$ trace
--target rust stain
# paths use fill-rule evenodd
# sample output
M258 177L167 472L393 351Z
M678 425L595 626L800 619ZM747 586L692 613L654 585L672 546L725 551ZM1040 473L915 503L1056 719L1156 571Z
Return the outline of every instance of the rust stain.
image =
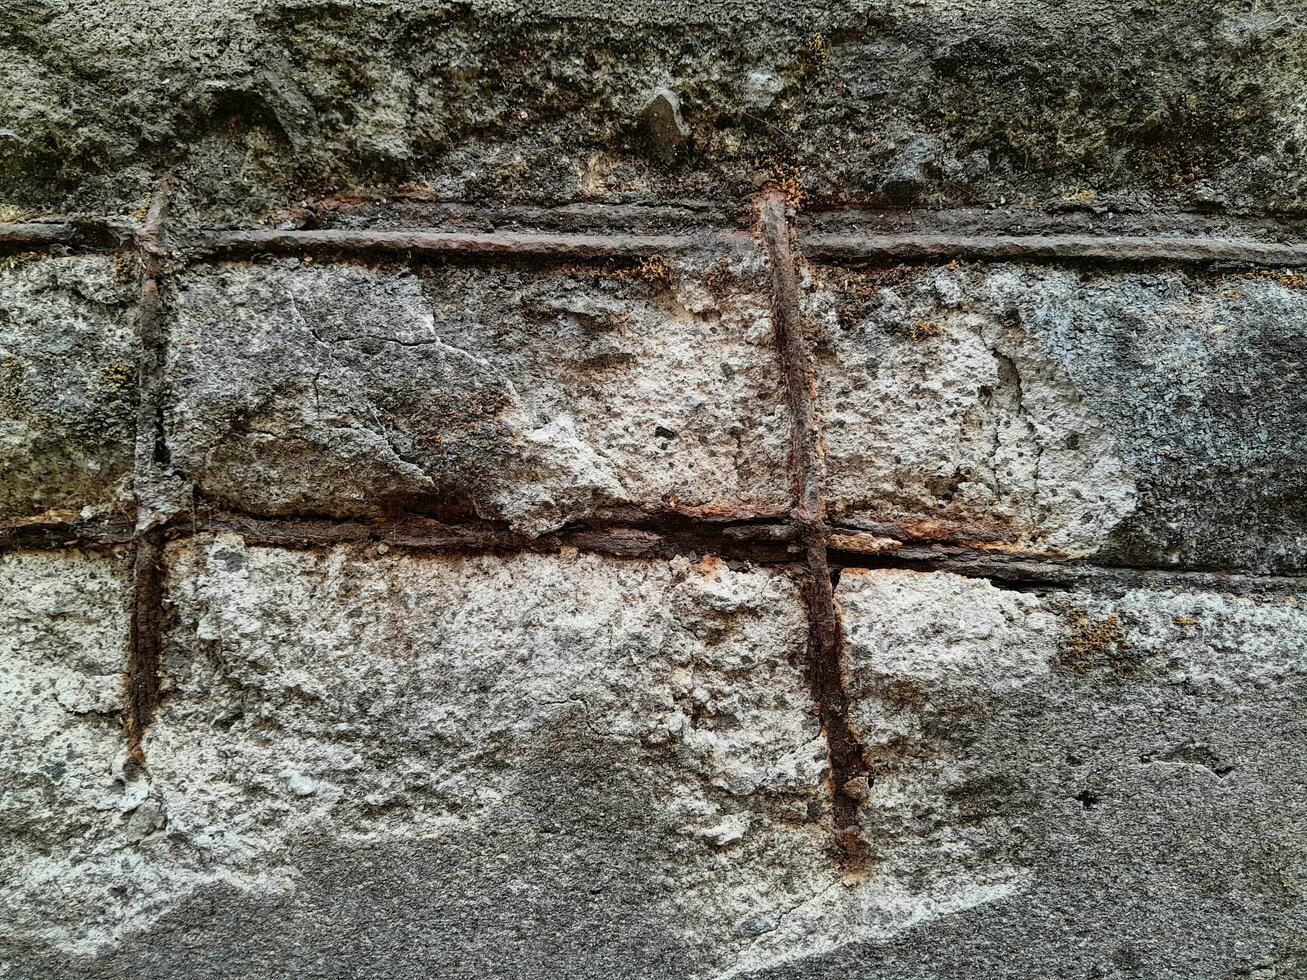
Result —
M138 538L134 549L133 598L130 620L128 659L124 679L126 691L124 725L130 758L139 766L145 763L142 745L145 732L152 720L159 701L164 570L163 534L155 529Z
M138 311L137 335L141 350L138 372L139 395L134 478L139 502L141 490L155 480L155 469L166 457L162 420L162 391L167 328L160 286L167 259L163 236L171 184L165 179L152 196L144 221L134 232L142 264L141 293ZM143 739L159 702L163 598L165 530L160 526L141 527L139 518L134 544L133 595L130 622L128 658L125 672L126 700L124 723L130 758L138 765L144 766Z
M851 718L842 624L826 556L826 531L818 525L809 529L807 544L807 575L803 590L809 616L807 675L828 747L833 828L838 860L846 872L865 867L871 857L862 834L860 810L869 784L869 769L860 735Z
M829 760L833 843L836 861L846 876L862 874L872 859L863 836L860 809L869 785L869 771L860 736L851 718L845 662L843 629L828 560L831 532L825 521L824 452L816 417L814 378L802 323L797 272L783 188L771 187L764 192L759 207L760 230L771 268L773 325L785 378L785 391L791 418L790 458L795 502L792 512L806 561L802 590L808 614L807 677L827 745Z
M853 552L861 554L879 554L897 550L902 547L903 542L895 538L878 536L864 533L831 533L829 540L830 547L838 550Z
M723 570L727 567L725 562L720 558L714 555L706 555L698 561L695 567L695 571L699 574L706 578L717 578Z

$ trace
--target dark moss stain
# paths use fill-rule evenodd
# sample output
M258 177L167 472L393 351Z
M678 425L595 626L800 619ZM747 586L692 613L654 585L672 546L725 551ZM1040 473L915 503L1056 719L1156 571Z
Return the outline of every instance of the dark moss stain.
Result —
M1307 182L1286 107L1302 76L1307 44L1291 18L1263 18L1238 4L1207 8L1169 2L1119 9L1075 0L1066 6L1008 5L976 14L884 10L877 13L799 5L772 13L723 16L717 3L670 20L652 9L615 15L474 11L468 6L357 8L329 2L281 2L264 7L247 22L219 23L217 12L193 11L164 47L85 58L84 36L40 5L19 3L2 41L19 65L35 57L44 73L38 94L53 86L79 111L68 115L36 98L16 136L0 137L0 198L25 206L144 194L151 170L174 169L215 215L353 187L448 186L458 197L581 198L580 177L596 154L613 189L652 195L744 197L777 159L801 175L797 192L826 199L856 197L883 202L961 202L1119 188L1220 205L1246 194L1283 208L1299 206ZM661 162L640 140L640 111L652 86L672 79L691 135L673 162ZM758 69L775 76L777 89L759 98L746 96L747 78ZM97 37L127 28L97 22Z
M931 58L939 96L926 115L936 119L957 155L983 151L997 170L1051 174L1064 183L1108 186L1137 181L1157 192L1182 190L1263 155L1296 159L1301 150L1290 142L1280 100L1264 77L1287 77L1302 69L1304 41L1283 31L1240 36L1231 23L1239 5L1202 8L1164 2L1114 11L1077 4L1059 15L1047 12L987 16ZM1281 176L1298 179L1288 168Z

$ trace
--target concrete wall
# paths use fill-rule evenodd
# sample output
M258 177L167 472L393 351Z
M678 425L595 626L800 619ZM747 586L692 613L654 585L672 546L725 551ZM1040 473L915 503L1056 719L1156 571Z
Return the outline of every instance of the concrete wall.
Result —
M842 5L298 2L14 3L0 36L0 977L25 978L1101 978L1291 978L1307 975L1307 465L1307 264L1302 133L1307 11L1300 3L978 4L962 0Z

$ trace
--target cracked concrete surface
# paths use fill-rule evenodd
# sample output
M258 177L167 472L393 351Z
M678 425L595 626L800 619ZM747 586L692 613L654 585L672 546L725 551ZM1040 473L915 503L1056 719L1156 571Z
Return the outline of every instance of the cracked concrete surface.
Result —
M0 44L0 221L77 211L53 224L0 224L0 970L4 980L453 978L1277 980L1306 976L1304 806L1306 277L1268 262L1301 262L1303 17L1292 0L1240 5L943 0L840 6L482 0L444 5L277 0L115 4L13 0Z
M290 260L267 265L220 265L185 275L176 286L176 321L170 341L166 438L175 467L191 478L201 499L265 514L376 515L403 509L504 520L530 535L552 530L606 506L633 504L745 516L784 512L788 506L785 450L788 428L783 405L769 396L780 382L771 346L764 273L756 260L685 260L671 265L665 282L599 266L540 272L454 267L417 270L313 266Z
M994 264L860 273L815 269L809 294L834 517L855 525L900 527L903 534L978 542L1019 551L1081 556L1134 565L1217 567L1292 574L1301 570L1307 533L1302 466L1307 297L1294 273L1210 274L1170 271L1107 272Z

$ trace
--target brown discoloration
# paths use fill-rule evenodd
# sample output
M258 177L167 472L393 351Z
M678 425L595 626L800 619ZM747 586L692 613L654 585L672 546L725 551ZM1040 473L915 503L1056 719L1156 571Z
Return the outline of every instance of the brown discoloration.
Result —
M166 461L161 410L168 331L160 286L165 267L164 224L170 187L166 181L156 190L143 224L135 231L142 262L141 285L137 331L140 354L138 369L138 406L134 477L134 487L138 502L151 487L160 465ZM160 688L160 656L163 613L164 554L165 534L161 525L138 511L137 535L135 540L132 607L129 638L124 723L130 756L137 765L144 766L143 738L157 707Z
M0 521L0 550L60 549L65 547L102 548L128 543L134 539L134 528L131 524L113 522L103 523L84 522L71 515L47 515L37 519Z
M152 720L159 700L160 682L160 657L163 611L164 562L164 537L161 531L153 530L141 535L136 541L133 563L133 601L130 619L128 661L125 676L126 690L124 724L129 753L135 764L144 765L145 761L142 745L144 734Z
M791 419L791 461L795 498L793 514L804 551L806 574L803 580L803 593L808 613L807 676L828 746L834 838L838 861L846 873L858 874L872 858L861 835L860 803L866 797L868 768L861 740L851 721L843 651L843 634L827 556L830 532L825 520L823 449L816 420L814 380L800 316L798 280L783 188L771 188L764 194L760 209L761 231L771 266L774 328L786 378L786 393Z
M807 528L806 554L807 570L803 591L809 615L809 634L807 656L808 679L817 706L829 752L834 832L841 851L840 860L847 869L861 866L868 858L862 838L860 811L862 780L868 776L868 767L860 737L851 720L843 646L843 632L826 558L825 530L820 527Z
M1139 658L1131 653L1125 631L1118 617L1113 615L1101 620L1092 619L1085 611L1076 610L1068 613L1065 620L1063 641L1057 665L1077 673L1084 673L1101 666L1108 666L1120 676L1127 677L1135 673L1139 665Z
M724 562L719 558L714 555L706 555L696 563L695 568L696 572L701 575L708 578L716 577L726 567Z
M700 524L665 514L660 520L647 520L639 525L593 522L533 538L513 532L503 525L492 522L447 523L430 518L410 517L371 521L355 521L324 518L271 518L228 511L189 515L168 528L170 539L188 538L198 534L236 533L251 544L306 549L352 544L444 553L496 554L584 552L619 558L669 558L682 555L713 556L722 560L761 565L789 564L796 561L788 529L770 525Z
M1086 261L1147 263L1170 262L1206 264L1223 261L1272 266L1307 266L1307 246L1230 238L1086 235L969 235L923 234L860 235L818 234L805 237L805 253L817 261L856 263L911 262L936 262L951 259L994 261Z
M822 498L823 456L815 412L815 388L799 312L799 290L789 224L785 214L785 199L782 192L773 190L764 195L761 211L761 232L769 255L773 295L773 323L786 377L786 396L791 414L791 436L790 457L796 496L795 518L801 522L820 521L824 515L824 502Z
M631 269L623 270L616 274L614 278L625 279L639 279L659 289L666 289L671 287L673 280L672 268L665 255L659 253L644 259Z
M857 533L869 533L905 542L922 543L956 544L981 549L1013 552L1011 544L1020 540L1020 534L1005 523L978 515L975 519L965 522L949 518L920 516L902 517L870 521L859 521L857 528L851 529ZM865 505L860 500L848 505L855 509Z
M362 521L325 517L286 518L213 511L190 511L161 526L170 542L201 534L237 532L252 542L309 548L342 543L383 543L403 548L472 553L482 552L549 551L558 548L630 557L712 553L759 564L793 564L802 550L803 528L788 519L703 519L668 511L652 512L635 509L601 512L584 525L536 538L513 534L491 522L440 520L414 516ZM827 540L827 565L847 576L870 574L873 570L890 569L925 574L945 572L989 580L1003 587L1057 590L1078 585L1114 588L1154 587L1217 591L1234 595L1291 595L1307 591L1307 579L1301 577L1103 565L1089 560L1062 561L1024 557L959 546L901 544L878 551L849 549L838 532ZM125 523L80 521L68 513L0 522L0 550L14 550L113 547L133 540L133 528Z
M894 538L861 533L831 533L829 540L830 548L862 554L878 554L894 551L902 547L903 542Z

